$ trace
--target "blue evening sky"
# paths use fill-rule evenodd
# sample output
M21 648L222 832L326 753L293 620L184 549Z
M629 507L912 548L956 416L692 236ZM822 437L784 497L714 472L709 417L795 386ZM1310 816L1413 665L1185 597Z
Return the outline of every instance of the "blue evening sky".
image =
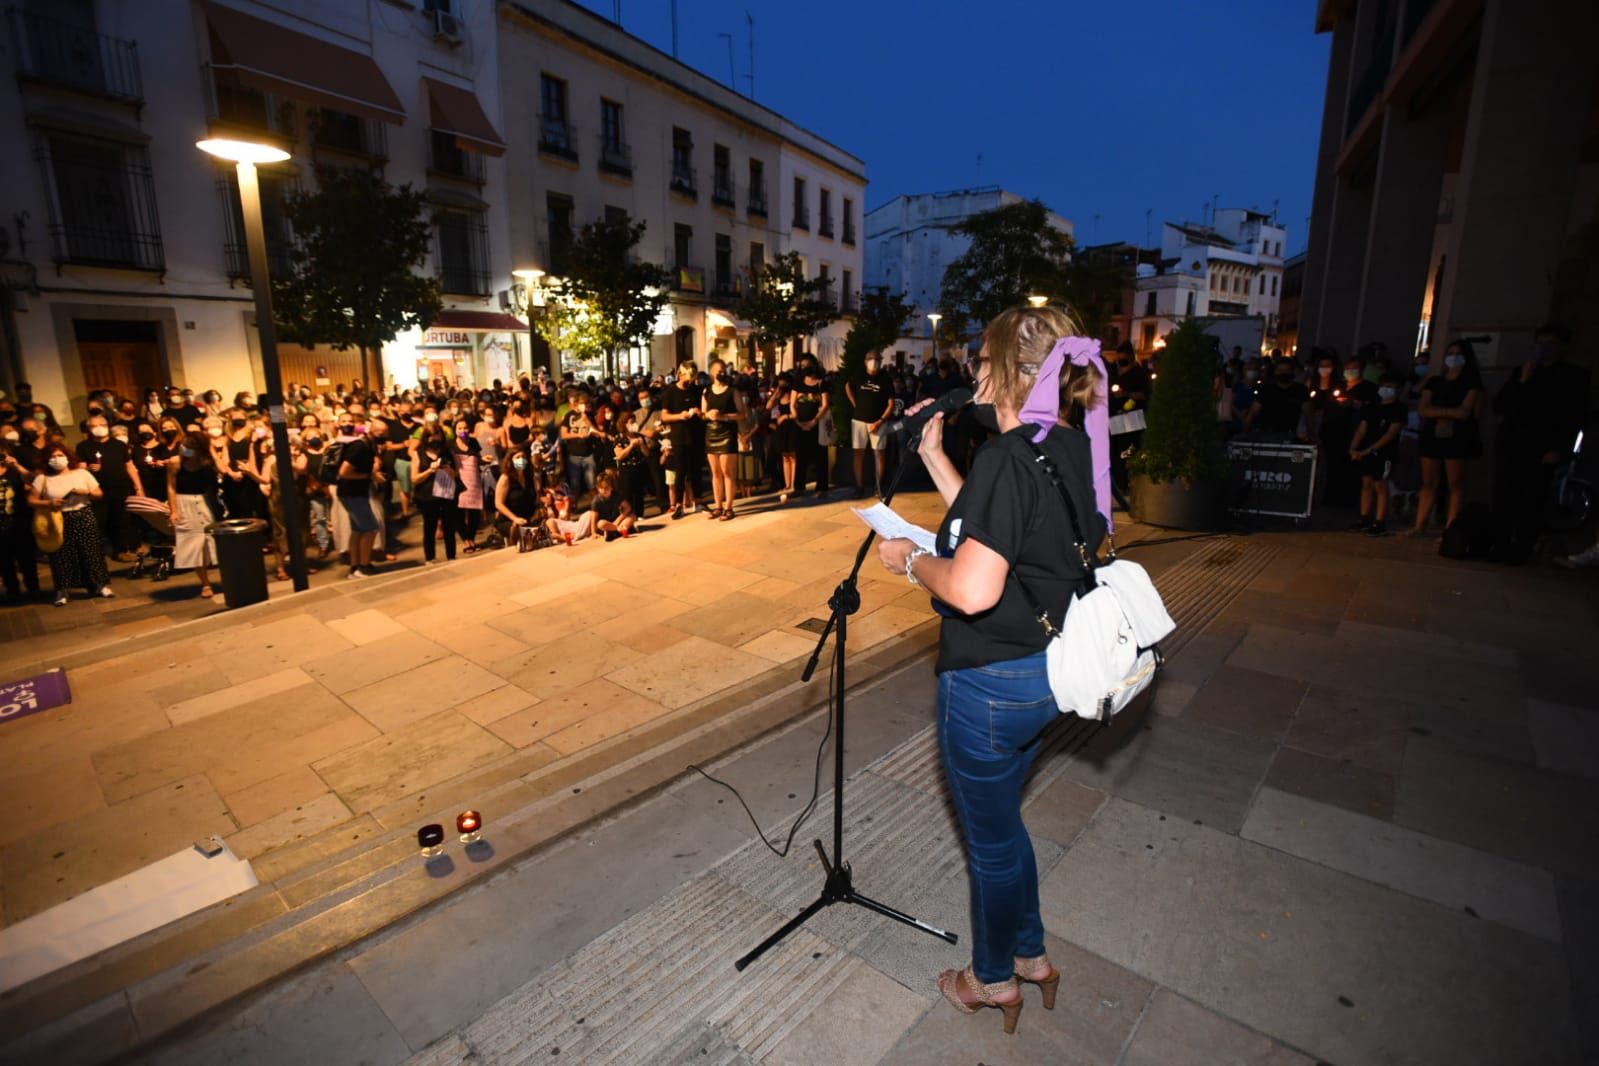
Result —
M755 17L755 99L867 161L869 209L901 194L995 184L1044 202L1075 223L1079 242L1144 241L1147 209L1152 209L1155 235L1162 220L1197 220L1214 195L1222 206L1278 208L1294 252L1306 241L1330 38L1313 32L1315 0L989 0L984 4L952 0L678 0L679 59L726 83L729 77L728 32L740 91L748 91L749 51L746 11ZM623 27L670 54L671 0L620 0ZM580 0L609 19L617 0Z

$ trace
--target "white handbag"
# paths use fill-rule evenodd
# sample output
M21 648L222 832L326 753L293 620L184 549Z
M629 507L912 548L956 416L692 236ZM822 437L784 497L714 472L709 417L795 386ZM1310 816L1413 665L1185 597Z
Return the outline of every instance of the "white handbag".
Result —
M1032 446L1037 462L1060 493L1070 519L1076 548L1085 568L1084 589L1074 594L1059 630L1049 620L1048 613L1019 579L1018 583L1049 638L1046 648L1047 675L1059 710L1093 720L1108 721L1151 684L1163 663L1157 644L1176 628L1146 571L1136 563L1117 559L1113 548L1107 563L1098 563L1083 534L1074 504L1055 465L1036 444Z

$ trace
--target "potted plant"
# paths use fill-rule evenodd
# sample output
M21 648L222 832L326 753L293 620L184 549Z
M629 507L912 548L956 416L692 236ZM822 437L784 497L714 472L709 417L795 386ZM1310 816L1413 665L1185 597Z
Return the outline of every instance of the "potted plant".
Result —
M1196 531L1218 528L1222 523L1228 466L1218 427L1215 393L1216 359L1211 340L1196 322L1187 319L1168 335L1159 363L1158 378L1148 406L1146 427L1141 447L1128 461L1134 514L1139 521L1158 526Z

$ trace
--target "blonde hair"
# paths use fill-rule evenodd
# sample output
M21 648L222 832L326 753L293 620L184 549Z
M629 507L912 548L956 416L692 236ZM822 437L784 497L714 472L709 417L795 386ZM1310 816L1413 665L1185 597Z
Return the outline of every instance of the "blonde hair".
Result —
M1081 365L1069 365L1063 369L1060 385L1060 421L1075 428L1082 428L1086 412L1099 405L1100 399L1099 389L1102 377L1097 367L1090 363Z
M1040 367L1059 339L1079 335L1080 331L1073 316L1062 308L1046 306L1014 308L1003 312L990 322L984 332L980 359L987 369L989 397L995 404L1018 410L1023 407L1035 383Z

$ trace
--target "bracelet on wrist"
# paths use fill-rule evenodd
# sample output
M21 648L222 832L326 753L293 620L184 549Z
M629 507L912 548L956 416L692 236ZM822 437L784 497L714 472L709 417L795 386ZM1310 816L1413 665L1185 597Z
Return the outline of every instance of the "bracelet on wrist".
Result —
M917 587L924 587L914 574L913 569L915 559L922 556L931 556L932 552L923 548L915 548L907 557L905 564L905 575L910 583Z

